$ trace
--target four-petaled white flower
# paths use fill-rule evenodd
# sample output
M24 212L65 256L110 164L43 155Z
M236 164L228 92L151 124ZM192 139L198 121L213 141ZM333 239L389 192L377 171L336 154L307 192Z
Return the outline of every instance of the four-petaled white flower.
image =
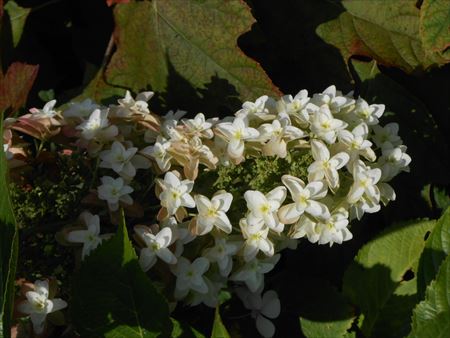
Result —
M339 131L338 136L340 142L347 148L347 152L349 153L351 162L358 159L360 155L364 157L368 160L372 162L376 160L376 155L372 148L372 142L368 141L367 138L369 131L367 124L361 123L352 130L351 132L347 130L343 130Z
M225 137L228 142L227 151L230 157L236 159L240 159L243 155L245 146L244 141L255 139L259 136L259 132L255 129L247 126L247 120L242 118L235 118L233 122L223 122L216 125L217 130Z
M351 113L351 114L356 123L364 122L368 125L374 125L378 124L379 120L378 119L383 115L385 108L385 104L375 104L369 105L366 101L359 97L355 105L355 109Z
M54 110L55 103L56 105L56 100L52 100L48 102L47 102L42 109L32 108L29 110L32 114L32 118L52 118L56 116L58 111Z
M164 180L156 179L162 190L158 197L161 201L161 205L166 208L169 216L174 215L178 209L178 208L182 207L195 208L195 202L191 195L189 194L192 190L193 186L193 181L187 180L180 181L180 179L174 174L176 171L168 172L164 175Z
M304 137L305 133L297 127L292 126L289 118L286 114L285 116L278 119L273 120L271 124L262 124L258 130L260 133L260 139L268 142L263 145L263 153L268 156L278 156L281 158L285 158L287 155L287 142Z
M321 181L317 181L311 182L306 185L301 179L290 175L283 175L282 180L283 184L287 187L291 194L293 203L282 206L278 212L279 219L285 224L290 224L295 223L304 212L306 212L315 217L327 218L329 214L328 208L323 204L315 200L325 197L327 193L327 186Z
M245 261L249 261L256 257L256 256L260 250L267 256L274 256L274 246L272 242L267 238L269 231L269 227L262 222L258 223L260 224L249 225L246 219L244 218L240 220L240 224L242 235L245 240L243 253Z
M376 184L379 182L382 173L380 169L376 168L372 169L366 166L362 161L358 161L358 163L354 165L353 170L353 174L354 182L347 196L347 201L352 204L358 202L364 195L364 199L369 201L373 204L378 204L380 200L380 192Z
M220 238L216 237L214 247L208 248L204 250L204 256L212 262L217 262L220 272L221 276L227 277L230 273L232 269L233 264L232 256L235 255L242 245L242 242L232 241L228 241L224 238Z
M390 180L402 171L409 172L409 165L411 161L411 157L406 153L407 147L403 145L394 148L390 143L385 143L385 147L382 148L382 156L378 160L377 165L381 168L382 172L382 176L381 181L385 182Z
M308 90L300 90L293 98L292 95L287 95L283 96L277 104L277 109L279 113L286 113L301 125L307 125L309 121L309 116L308 112L304 109L308 103L310 99L308 96Z
M219 192L210 200L206 197L202 195L195 195L194 200L199 213L196 217L196 223L194 233L198 235L203 235L211 231L214 226L228 234L232 232L232 226L226 214L230 207L233 197L230 193L224 192Z
M208 259L204 257L199 257L195 259L192 263L187 259L183 257L179 257L176 265L172 269L172 271L177 277L174 295L176 299L181 299L187 296L187 295L191 289L199 293L204 294L208 293L208 287L205 280L203 276L205 272L209 270L210 263Z
M315 161L308 168L308 181L317 181L325 179L329 187L332 191L336 190L339 186L339 178L338 169L342 168L349 160L349 155L343 151L330 158L330 153L326 145L321 141L313 139L311 142L311 149L312 155Z
M28 291L25 295L27 299L18 304L18 310L22 313L29 315L33 325L34 332L39 335L39 334L43 333L45 325L45 320L48 314L55 312L67 307L67 303L63 299L57 298L49 299L49 285L47 280L37 280L34 284L34 291Z
M161 136L158 136L154 145L152 146L148 146L139 152L154 159L161 171L165 172L169 170L171 166L171 161L172 157L168 151L171 146L171 141L167 140Z
M256 327L258 331L263 337L268 338L273 337L275 333L275 325L267 318L273 319L277 318L281 311L281 306L280 301L276 292L272 290L266 291L262 297L260 292L252 293L246 290L238 289L238 295L246 308L252 311L251 316L256 320Z
M80 216L84 223L87 228L86 230L75 230L71 231L67 234L66 239L68 242L77 243L83 243L82 254L82 259L89 255L103 240L108 238L113 234L106 234L100 235L100 219L98 215L94 215L87 211L84 211Z
M275 116L271 114L271 110L272 110L270 106L275 104L272 99L265 95L260 97L254 102L247 101L243 103L242 107L235 115L239 118L244 118L249 120L249 121L254 119L259 118L263 120L272 120Z
M250 212L247 217L248 226L251 226L262 222L274 231L279 232L283 231L285 225L279 221L277 214L278 210L285 199L287 194L286 188L283 185L275 188L265 195L259 191L249 190L244 193L244 197L247 203L247 206Z
M333 144L336 140L337 135L338 131L343 129L347 127L347 123L338 119L334 118L328 106L324 105L320 107L320 109L314 112L310 118L311 125L310 127L312 132L319 138L323 140L329 144Z
M273 256L263 259L254 258L254 259L248 262L243 266L238 269L235 273L231 275L230 279L234 281L244 282L251 292L255 292L264 285L264 274L270 272L278 262L280 258L280 253Z
M73 102L69 103L68 108L63 112L63 116L66 118L85 118L89 116L93 111L100 108L100 106L88 98L89 99L86 99L81 102Z
M210 119L206 120L204 114L200 113L199 113L193 118L195 119L183 119L182 121L188 130L189 133L193 133L206 138L211 139L214 135L213 131L211 130L211 126L212 128L214 122L217 122L213 119Z
M149 114L148 103L147 103L154 94L153 92L142 92L137 95L134 100L131 93L127 90L124 98L118 100L119 106L114 107L113 114L118 117L125 117L123 118L129 117L133 115L139 115L144 116Z
M144 226L135 226L134 230L138 236L142 239L146 246L140 250L139 263L144 272L148 271L156 262L158 257L166 263L169 264L176 264L177 259L173 253L167 248L173 243L172 233L172 229L168 227L163 228L155 235L151 232L149 228Z
M336 114L340 110L346 107L351 106L355 103L354 99L347 96L342 96L342 92L338 91L334 85L331 85L322 92L323 93L314 94L311 100L312 103L318 106L327 105L332 112Z
M95 138L101 140L108 140L112 139L118 135L119 129L114 125L110 125L108 118L108 110L104 110L96 109L90 114L89 118L76 127L77 130L81 130L81 137L87 140L91 140Z
M97 188L99 199L106 200L111 211L117 211L119 207L119 201L129 205L133 204L133 200L129 194L135 190L133 188L125 184L123 178L120 177L115 179L109 176L104 176L101 178L102 184Z
M393 147L396 147L402 144L402 139L398 136L399 126L396 122L391 122L383 127L376 125L372 126L374 134L372 138L377 146L380 148L387 147L389 148L389 144ZM388 143L387 145L384 144Z

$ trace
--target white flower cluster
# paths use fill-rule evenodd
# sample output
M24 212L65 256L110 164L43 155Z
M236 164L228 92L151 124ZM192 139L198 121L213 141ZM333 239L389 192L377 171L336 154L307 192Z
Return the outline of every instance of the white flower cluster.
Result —
M261 295L264 285L264 275L273 269L280 257L279 252L286 247L295 248L297 239L305 237L312 243L338 245L353 238L348 226L351 220L379 210L381 204L395 199L395 192L388 182L401 171L407 171L411 160L398 134L398 126L395 122L382 127L378 123L386 108L380 104L369 104L361 98L355 98L350 94L344 95L332 86L321 93L310 96L305 89L294 96L288 95L276 100L263 95L254 102L245 102L235 116L207 119L201 112L189 120L183 111L170 112L160 118L149 111L147 102L154 93L143 92L134 99L129 93L115 105L102 107L89 100L72 104L62 113L59 124L71 127L78 138L77 144L98 160L99 166L110 171L109 175L101 177L97 192L98 198L106 202L111 212L133 204L133 181L139 179L137 171L152 168L158 176L155 188L161 207L157 216L158 225L135 225L136 239L140 249L139 262L145 272L158 264L167 264L174 277L174 299L193 305L201 303L214 307L218 304L219 292L232 282L238 286L245 306L252 310L259 332L266 337L272 336L275 330L268 318L275 318L280 312L278 298L273 290ZM303 179L288 172L279 173L281 178L277 186L269 191L247 190L240 196L233 196L229 191L219 190L207 196L196 192L202 189L196 184L204 174L215 170L220 166L237 166L248 160L266 157L286 159L296 151L307 152L311 159ZM83 258L102 241L98 221L92 214L84 214L87 230L81 230L68 236L68 241L84 243ZM233 203L239 203L240 216L230 216ZM244 296L241 287L245 287L251 296ZM58 118L59 112L51 111L51 118ZM38 114L50 114L44 110ZM245 203L237 202L242 197Z

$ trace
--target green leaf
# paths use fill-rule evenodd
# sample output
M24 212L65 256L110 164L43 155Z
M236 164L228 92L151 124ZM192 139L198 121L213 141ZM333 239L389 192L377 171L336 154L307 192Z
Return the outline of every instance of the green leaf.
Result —
M180 322L172 318L171 319L173 326L172 332L170 336L172 338L205 338L205 336L193 328L183 322Z
M123 216L118 232L112 239L107 241L87 257L73 280L72 289L72 318L79 334L84 337L111 337L141 338L165 336L169 336L171 329L168 306L163 296L159 294L140 267L133 247L128 237Z
M8 188L9 187L7 174L8 170L4 151L0 151L0 337L10 338L11 319L13 307L14 291L14 284L18 250L18 245L17 230L12 207L10 200ZM3 135L3 114L0 114L0 134Z
M217 305L215 312L215 316L212 331L211 338L230 338L230 336L227 330L222 321L220 314L219 308Z
M365 336L372 337L398 337L409 333L409 323L412 309L418 300L416 295L417 283L416 273L419 259L425 244L424 235L432 229L435 223L434 221L420 221L413 223L398 225L388 229L362 248L344 275L343 293L361 310L360 323L361 329Z
M168 92L174 96L173 90L182 82L201 93L215 78L228 81L228 85L233 86L242 100L253 100L262 95L276 95L280 92L271 82L258 63L245 56L237 46L237 38L247 31L255 21L248 7L242 1L202 0L176 0L168 1L154 0L117 5L114 11L116 26L115 32L117 49L107 68L106 81L112 85L129 88L136 92L149 88L158 92Z
M369 57L384 65L398 67L409 73L419 69L425 69L435 64L443 64L447 62L442 57L435 53L429 54L427 48L422 45L419 32L419 10L416 6L416 0L380 0L376 1L366 0L345 0L341 2L346 10L337 18L319 26L317 32L326 42L333 45L339 49L345 61L356 55Z
M420 31L425 51L426 50L435 52L448 62L450 59L450 28L449 30L450 22L450 2L447 0L424 0L422 4L420 14Z
M419 295L423 296L427 285L434 279L443 261L450 253L450 209L449 207L436 224L436 225L426 241L425 248L420 258L418 274L418 287Z
M4 10L8 13L11 24L12 38L13 44L15 48L17 46L21 38L26 20L32 8L24 8L20 6L13 0L9 0L4 6Z
M315 314L310 313L308 317L302 316L300 319L301 328L304 335L308 338L330 338L349 337L347 332L350 328L355 318L352 309L342 294L338 293L331 285L325 284L317 285L320 290L320 295L317 295L316 301L311 306Z
M412 331L408 338L447 338L450 331L450 254L443 262L439 270L436 280L429 285L426 290L426 297L424 301L420 302L414 310L412 321Z

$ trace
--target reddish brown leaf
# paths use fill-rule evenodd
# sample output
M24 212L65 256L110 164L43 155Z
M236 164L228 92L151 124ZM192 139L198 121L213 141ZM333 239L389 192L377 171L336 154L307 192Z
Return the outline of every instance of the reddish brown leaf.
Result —
M0 112L4 111L9 108L14 112L24 105L37 75L39 66L37 65L30 65L18 62L11 64L6 73L3 79L1 79L0 86Z

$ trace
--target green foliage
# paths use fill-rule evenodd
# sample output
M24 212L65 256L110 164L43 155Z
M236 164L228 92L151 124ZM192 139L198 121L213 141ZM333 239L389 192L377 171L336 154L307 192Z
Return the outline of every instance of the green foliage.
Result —
M417 272L419 259L425 245L424 235L434 227L435 221L420 221L418 222L398 225L389 229L367 244L359 252L354 261L345 273L343 285L343 292L360 310L361 314L358 320L358 325L365 336L396 337L400 335L406 335L409 331L409 323L412 309L418 300L417 293Z
M317 30L318 34L327 42L339 48L343 58L347 61L354 55L371 57L381 64L398 67L407 72L412 72L419 69L426 69L433 65L442 65L449 61L442 54L442 49L436 52L433 37L444 40L444 34L448 34L448 17L450 6L449 1L441 1L435 4L426 5L424 9L418 9L414 0L398 0L394 1L388 0L377 1L363 0L344 0L342 3L346 10L336 19L323 24ZM437 16L431 15L438 11L442 13ZM447 31L440 36L441 31ZM432 43L434 48L429 48Z
M57 221L76 218L81 211L81 199L86 196L89 186L89 176L85 175L89 172L82 156L62 156L58 155L52 162L43 165L40 172L33 172L29 182L25 182L21 185L14 183L10 183L11 197L13 203L17 221L20 227L24 227L41 226L46 224L50 221Z
M440 268L435 281L434 281L427 287L425 300L418 304L414 311L412 322L412 331L408 338L427 338L446 337L450 331L450 255L447 255Z
M450 35L449 25L450 21L450 3L446 0L424 0L421 8L420 27L420 31L424 48L437 54L445 60L450 62L450 51L449 47Z
M205 336L193 328L184 323L178 321L172 318L171 319L173 327L172 332L170 337L173 338L205 338Z
M212 331L211 338L230 338L230 336L227 330L222 321L220 314L219 307L216 307L214 321Z
M133 246L128 237L123 214L117 234L90 254L83 263L80 270L74 277L72 287L72 317L77 330L82 337L113 337L142 338L168 336L172 330L168 306L163 296L158 293L139 265Z
M20 6L13 0L9 0L4 6L4 10L8 13L11 24L12 38L14 47L17 46L21 38L26 20L32 8L24 8Z
M429 236L426 242L424 251L420 258L420 261L418 273L418 289L420 296L423 296L427 285L435 278L440 266L441 266L442 262L450 253L450 209L449 207L437 223L433 230Z
M10 338L10 332L14 292L14 284L18 250L17 228L9 195L7 180L8 180L7 174L8 170L4 151L0 151L0 337ZM0 134L3 134L3 115L1 112L0 117Z

